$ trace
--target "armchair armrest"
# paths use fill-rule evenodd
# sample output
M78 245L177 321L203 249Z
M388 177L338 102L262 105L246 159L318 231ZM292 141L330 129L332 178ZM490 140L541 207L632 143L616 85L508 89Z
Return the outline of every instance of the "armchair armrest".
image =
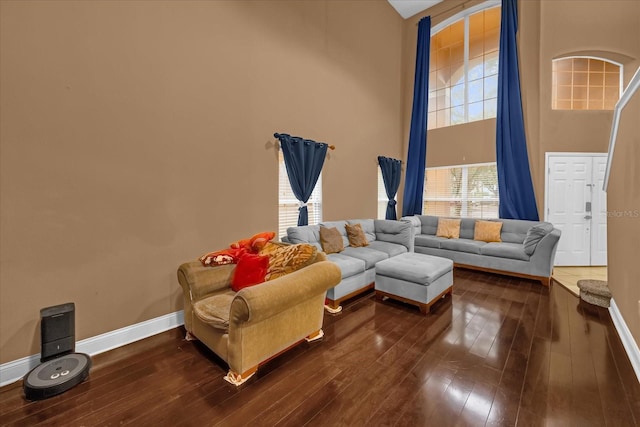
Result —
M318 296L318 294L324 294L326 290L338 284L341 280L341 271L335 263L328 261L320 261L302 269L274 280L256 286L245 288L238 292L231 305L230 320L230 328L248 324L260 322L286 310L299 303Z
M194 302L211 293L228 288L229 286L235 265L225 265L212 267L204 266L198 261L183 263L178 269L177 275L179 283L182 287L185 298L188 296L190 301Z

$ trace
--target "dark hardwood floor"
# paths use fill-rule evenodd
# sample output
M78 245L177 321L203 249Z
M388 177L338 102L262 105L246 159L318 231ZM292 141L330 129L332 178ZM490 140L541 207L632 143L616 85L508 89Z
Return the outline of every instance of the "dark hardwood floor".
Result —
M184 341L182 327L94 357L89 380L63 394L37 403L24 400L20 382L0 389L1 425L91 426L114 425L156 426L173 425L214 426L274 425L289 426L509 426L517 425L598 426L631 426L640 424L640 386L606 309L585 304L557 284L548 289L533 281L456 269L453 297L438 302L426 318L414 307L391 301L375 301L372 292L346 304L341 315L326 315L323 342L301 344L262 367L254 378L238 389L222 380L227 366L199 343Z

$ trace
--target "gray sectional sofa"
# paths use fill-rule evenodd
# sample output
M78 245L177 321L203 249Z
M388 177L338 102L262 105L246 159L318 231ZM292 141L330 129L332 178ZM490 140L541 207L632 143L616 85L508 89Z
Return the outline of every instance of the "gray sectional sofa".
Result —
M475 269L540 280L545 286L549 286L557 247L561 232L548 222L505 219L492 220L502 222L500 237L502 241L488 243L474 239L475 218L461 218L459 238L448 239L436 236L439 216L417 215L401 219L412 223L415 252L443 257L451 259L455 266Z
M282 237L282 240L293 244L306 243L312 244L322 250L320 238L320 227L336 228L342 236L344 248L341 252L328 254L327 259L337 264L340 268L342 275L340 283L327 291L327 305L329 311L339 311L341 302L369 289L373 289L375 278L375 263L405 253L413 251L413 230L409 221L362 219L353 220L325 222L318 225L291 227L287 229L287 236ZM368 245L364 247L350 247L345 227L346 223L353 224L360 223L367 239Z

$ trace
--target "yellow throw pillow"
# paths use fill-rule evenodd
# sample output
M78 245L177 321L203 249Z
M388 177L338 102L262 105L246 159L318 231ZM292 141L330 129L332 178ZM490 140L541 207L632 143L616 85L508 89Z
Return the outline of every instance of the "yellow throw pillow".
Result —
M341 252L344 248L344 244L341 233L335 227L329 228L320 226L320 237L321 245L323 250L326 254L337 253Z
M318 251L315 246L308 244L297 244L293 245L285 245L274 248L269 248L269 264L265 280L267 281L272 280L301 269L311 264L315 261Z
M459 238L461 219L456 219L438 218L438 225L436 233L436 237L453 238Z
M346 224L345 227L350 246L355 247L361 247L368 246L368 242L361 226L362 225L358 223L353 225L349 224Z
M501 242L501 232L502 222L494 221L488 221L476 220L475 224L474 233L474 240L489 242Z

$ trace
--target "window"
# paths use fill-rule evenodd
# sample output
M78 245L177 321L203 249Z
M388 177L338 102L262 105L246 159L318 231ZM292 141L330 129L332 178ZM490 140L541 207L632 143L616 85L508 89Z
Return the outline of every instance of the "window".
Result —
M378 181L377 190L377 197L378 201L377 206L378 206L377 211L377 219L386 219L386 210L388 202L388 198L386 194L386 191L382 174L380 167L377 168L378 173L377 183Z
M497 111L497 82L499 53L500 7L491 7L465 16L433 34L431 38L428 113L427 125L429 129L439 128L496 117Z
M498 203L499 199L498 190L497 168L496 163L485 163L450 167L443 167L427 168L425 172L424 199L423 212L427 215L458 217L487 218L498 218Z
M286 236L288 227L293 227L297 226L299 202L296 198L292 190L290 185L282 153L280 150L279 155L279 216L278 237ZM322 173L317 182L313 192L307 203L309 225L314 225L322 222Z
M612 110L620 97L622 89L621 70L621 65L603 59L588 57L569 57L552 60L552 109L559 110Z

